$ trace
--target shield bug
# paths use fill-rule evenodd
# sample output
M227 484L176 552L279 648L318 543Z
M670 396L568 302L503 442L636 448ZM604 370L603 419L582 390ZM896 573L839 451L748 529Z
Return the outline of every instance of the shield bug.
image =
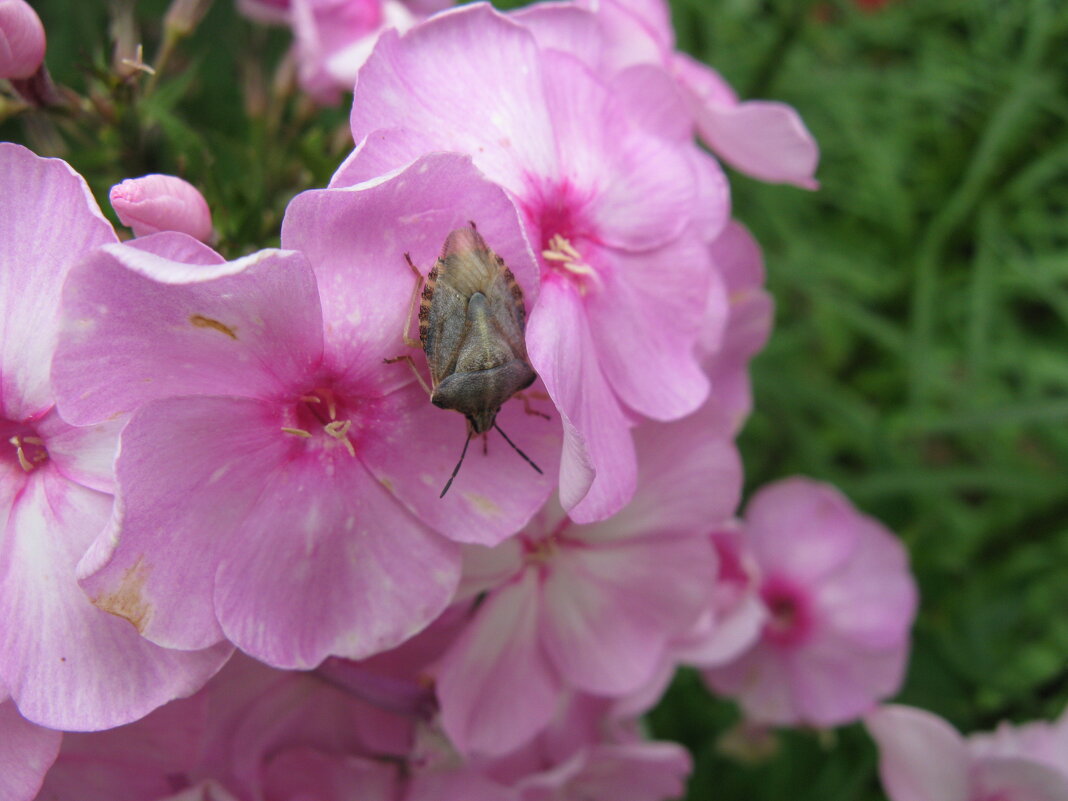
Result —
M410 321L415 302L419 302L419 342L404 334L405 343L416 348L421 344L430 369L431 386L426 388L434 405L462 413L468 421L468 432L460 458L440 496L445 495L459 471L472 437L496 429L510 446L540 474L542 470L512 442L495 421L500 408L512 396L530 386L537 377L528 360L524 336L526 315L522 290L500 256L493 252L471 222L469 227L453 230L447 237L439 257L425 282L408 254L404 255L417 280L406 320ZM387 362L406 360L415 369L410 356L400 356Z

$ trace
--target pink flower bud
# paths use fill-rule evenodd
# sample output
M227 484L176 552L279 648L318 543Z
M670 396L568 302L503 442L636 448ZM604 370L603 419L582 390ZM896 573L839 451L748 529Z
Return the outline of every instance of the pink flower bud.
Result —
M41 65L44 57L46 44L44 28L36 12L23 0L0 0L0 78L27 78L33 75Z
M186 181L175 176L159 174L151 174L139 178L127 179L111 188L110 201L121 222L133 229L135 236L143 236L161 231L176 231L185 233L207 243L212 237L212 224L210 211L204 198L196 188Z

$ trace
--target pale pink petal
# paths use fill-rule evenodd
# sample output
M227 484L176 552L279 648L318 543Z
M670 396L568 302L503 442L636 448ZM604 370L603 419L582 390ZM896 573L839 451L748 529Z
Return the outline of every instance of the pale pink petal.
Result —
M1068 801L1068 776L1062 763L1060 770L1025 758L1001 757L989 757L980 760L976 766L976 789L974 797L985 799L1010 799L1014 801Z
M11 700L0 700L0 797L8 801L30 801L35 797L45 775L58 753L63 735L59 732L34 725L23 718Z
M49 460L64 477L80 485L103 492L114 493L114 463L117 453L119 433L125 423L124 419L111 420L95 425L81 427L68 425L55 412L44 417L36 426L36 431L46 442Z
M684 54L675 54L674 67L682 82L692 92L692 106L701 138L717 155L737 169L758 179L775 183L788 183L807 189L817 189L819 185L814 176L819 160L818 147L799 115L792 107L780 102L756 100L727 103L718 84L722 80L707 67Z
M672 650L680 661L702 668L713 668L727 664L753 645L758 638L767 619L767 609L755 594L744 597L740 603L725 616L710 613L702 617L697 627L686 635L683 641L675 645Z
M360 141L331 178L327 188L334 189L350 187L366 182L373 185L393 177L388 174L406 167L421 157L439 149L430 131L391 127L375 130L369 133ZM287 206L287 217L290 210Z
M754 646L730 662L714 669L702 672L704 679L715 693L737 698L744 710L747 718L757 722L781 723L786 726L795 723L798 719L789 671L773 647L759 640Z
M731 209L731 197L728 179L718 161L700 148L692 148L687 151L696 182L697 201L693 214L694 225L697 231L706 242L715 242L730 221Z
M538 304L531 314L528 325L527 344L532 364L543 380L563 419L564 429L564 448L560 471L560 496L562 504L576 522L587 522L607 518L617 511L632 497L636 482L636 459L627 421L605 380L593 344L581 298L570 282L553 280L544 282Z
M602 34L606 41L604 69L615 71L636 64L660 64L665 62L674 47L674 35L668 10L657 0L580 0L579 6L596 10Z
M12 510L4 540L3 572L0 576L0 617L15 624L0 628L0 673L24 716L43 725L70 730L94 730L123 724L141 717L163 703L196 690L223 665L231 650L226 647L191 653L164 650L139 637L137 631L126 622L96 609L77 585L73 569L79 557L107 521L112 497L73 484L45 466L34 472Z
M423 389L414 383L382 400L383 435L367 439L360 455L370 470L417 518L456 542L496 545L522 528L554 490L560 462L561 428L556 411L548 401L531 401L533 407L552 419L526 413L519 399L506 403L496 418L498 427L543 471L539 475L495 430L471 441L464 462L446 497L439 496L459 458L467 435L467 423L458 413L433 407ZM407 365L391 365L397 370L408 370ZM419 448L411 448L409 443L419 443Z
M516 790L505 787L480 774L473 768L459 768L446 772L431 772L419 774L413 777L408 786L404 801L522 801L520 793Z
M110 202L121 222L132 229L137 237L164 231L182 232L202 242L208 242L213 236L211 213L203 196L192 184L176 176L159 174L151 174L136 178L127 179L111 188Z
M414 279L403 255L407 252L425 277L433 266L450 231L474 223L490 247L503 258L523 290L528 313L538 298L539 268L520 225L515 208L504 191L483 177L466 156L438 153L420 158L400 173L374 185L350 189L314 190L300 194L288 206L282 230L282 245L303 252L314 268L322 299L323 317L330 329L327 339L328 361L341 372L350 364L361 365L408 352L402 340ZM402 363L390 367L404 380L412 379L408 365ZM408 333L418 338L417 326Z
M883 650L866 650L850 643L827 639L815 642L809 647L784 657L789 675L788 681L795 705L795 719L770 721L785 724L805 723L818 726L832 726L852 722L873 708L878 701L895 695L903 683L908 656L907 643Z
M670 639L692 625L710 599L716 563L710 541L697 535L688 537L657 536L588 548L561 548L554 558L543 585L544 618L541 624L542 644L569 685L590 693L620 695L637 690L654 676Z
M210 394L269 397L307 389L294 383L303 381L321 357L322 327L315 278L300 254L266 250L235 261L212 266L180 263L131 246L116 245L98 251L74 270L64 293L64 330L52 370L58 403L64 418L77 424L96 422L133 409L151 399L179 395ZM169 248L177 235L160 235Z
M437 689L442 708L442 723L452 742L463 753L503 754L519 746L531 738L553 718L560 689L559 681L546 660L537 636L539 599L536 572L528 571L521 579L498 590L487 598L470 624L442 660L437 680Z
M221 557L215 585L215 612L228 638L248 654L281 668L312 668L329 655L363 658L395 646L418 632L442 612L453 594L459 577L459 548L430 531L404 511L381 485L360 466L322 464L315 452L303 457L280 461L260 484L262 495L242 519Z
M555 171L554 135L542 92L537 45L531 34L485 4L476 4L441 13L401 37L389 31L380 38L374 53L359 73L350 120L354 139L358 143L374 129L397 127L421 130L432 124L438 149L472 154L476 165L507 188L517 191L524 185L525 172L548 176Z
M603 56L604 38L599 34L597 16L582 8L568 3L550 2L531 4L513 11L509 16L532 33L541 49L557 50L580 58L583 63L592 68L601 63Z
M48 372L59 327L58 312L62 284L72 266L95 247L117 240L113 231L96 204L84 180L60 159L41 159L22 146L0 142L0 240L5 244L0 250L0 411L9 420L24 420L44 412L53 404Z
M865 718L865 724L879 748L879 772L883 787L892 801L970 801L969 761L962 738L948 723L932 713L904 706L888 705L869 713Z
M646 131L666 140L681 145L689 142L694 137L694 125L685 97L676 80L658 65L646 64L637 64L626 68L613 75L609 88L613 101L613 109L619 124L634 124Z
M233 532L261 496L265 475L288 459L298 440L282 433L277 405L253 400L208 397L153 401L134 414L122 435L121 455L115 466L120 489L112 522L84 556L79 568L83 586L98 605L131 618L145 636L164 645L186 649L203 648L224 638L212 607L216 566L233 539Z
M322 801L394 801L401 786L401 780L397 766L386 762L340 754L328 754L309 747L297 747L286 750L271 758L263 767L267 799L304 799Z
M43 62L46 46L45 32L40 19L31 6L23 0L0 0L0 79L13 78L17 79L28 78L36 72Z
M638 488L632 501L616 515L602 523L587 526L582 529L582 540L589 542L618 542L627 538L659 536L663 534L705 536L710 529L732 517L736 512L742 485L742 466L738 452L712 406L707 405L688 417L672 423L646 423L635 428L634 435L638 457Z
M763 488L753 496L746 509L746 526L750 545L766 574L781 573L806 582L817 581L844 565L857 550L859 537L855 525L858 514L844 496L831 486L800 477L793 477Z
M695 236L683 236L666 246L645 254L612 253L610 267L603 276L604 290L588 294L585 306L603 372L619 398L633 410L657 420L674 420L696 410L708 396L709 384L692 348L700 329L706 306L693 300L707 296L710 270L706 246Z
M519 573L524 563L523 547L519 538L511 538L492 548L478 545L471 545L463 548L463 567L461 583L457 600L465 600L473 598L481 593L501 585L513 576Z

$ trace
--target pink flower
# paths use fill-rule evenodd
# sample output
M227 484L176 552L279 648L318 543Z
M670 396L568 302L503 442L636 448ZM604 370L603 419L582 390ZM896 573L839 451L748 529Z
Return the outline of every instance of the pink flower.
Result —
M891 801L1064 801L1068 798L1068 715L1055 724L1033 723L1017 728L1003 723L995 733L973 735L966 740L946 721L927 711L904 706L891 705L881 707L865 716L865 723L880 750L879 771L883 786Z
M741 472L734 446L711 426L703 411L677 423L643 426L636 431L640 456L639 488L632 502L612 519L594 525L575 525L554 503L517 537L492 549L470 548L466 553L461 599L480 598L474 616L439 662L436 684L445 730L462 753L500 754L520 746L548 724L561 694L568 689L616 697L637 691L656 677L672 640L687 631L710 602L716 563L706 532L709 525L732 515L740 489Z
M0 0L0 79L22 79L31 77L40 67L44 58L46 46L45 30L38 16L31 6L22 0Z
M302 198L286 222L306 217L308 257L292 251L264 251L230 263L188 237L168 233L102 249L73 272L64 295L65 330L53 369L62 407L67 418L87 423L131 411L116 465L118 488L115 514L80 565L85 587L100 605L133 619L151 641L185 649L202 648L227 638L255 657L282 667L313 667L331 654L361 658L396 645L436 618L453 594L459 571L457 540L494 544L521 527L549 494L552 485L501 444L468 460L450 495L439 500L439 488L455 463L465 435L462 417L433 407L405 364L383 363L405 349L401 339L413 283L402 253L426 260L450 230L476 218L519 276L535 269L502 191L480 178L463 157L437 155L364 192L312 193ZM501 413L501 424L547 469L555 467L558 428L511 405Z
M381 176L426 152L445 150L469 154L481 172L505 188L521 213L526 234L540 257L542 288L528 320L527 341L530 358L564 419L565 444L560 476L562 506L578 523L604 519L622 507L634 492L636 465L629 429L637 415L668 421L693 412L706 398L709 386L694 354L705 305L711 273L706 243L727 220L727 187L714 162L700 153L676 122L687 114L668 77L656 71L627 72L607 81L570 55L540 45L532 32L481 3L440 14L403 36L385 34L360 73L351 118L357 149L333 180L335 187Z
M792 478L762 488L749 503L744 522L744 543L760 571L759 594L769 614L759 641L729 665L707 671L705 676L715 690L737 698L753 722L785 725L800 724L827 726L852 721L881 699L895 693L902 680L908 652L908 637L916 606L916 590L902 545L878 522L857 512L835 488L803 478Z
M76 582L75 565L106 523L112 507L113 461L119 421L82 428L73 427L57 415L48 369L58 337L60 289L73 265L116 238L81 177L62 161L39 158L21 146L0 143L0 316L4 334L0 349L0 520L6 521L0 545L0 680L25 718L56 729L98 729L132 721L172 698L192 692L219 668L231 651L227 646L193 653L164 650L142 639L130 625L95 608Z
M8 801L31 801L36 795L45 774L56 758L62 738L62 733L34 725L23 718L0 685L0 797Z
M185 180L172 175L153 174L134 179L127 179L111 188L110 201L121 222L130 227L138 237L163 231L175 231L184 233L203 242L209 242L213 236L211 213L205 200L199 191Z

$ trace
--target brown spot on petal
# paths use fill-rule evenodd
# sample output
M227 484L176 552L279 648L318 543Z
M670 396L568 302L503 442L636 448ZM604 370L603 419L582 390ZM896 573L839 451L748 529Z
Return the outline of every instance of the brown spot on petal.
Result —
M93 599L94 605L108 613L127 620L142 634L151 616L152 608L143 596L145 582L152 568L144 563L144 558L140 557L131 567L126 570L119 585L114 591Z
M224 334L234 340L238 339L237 335L234 329L217 320L197 314L189 318L190 323L195 327L212 329Z

